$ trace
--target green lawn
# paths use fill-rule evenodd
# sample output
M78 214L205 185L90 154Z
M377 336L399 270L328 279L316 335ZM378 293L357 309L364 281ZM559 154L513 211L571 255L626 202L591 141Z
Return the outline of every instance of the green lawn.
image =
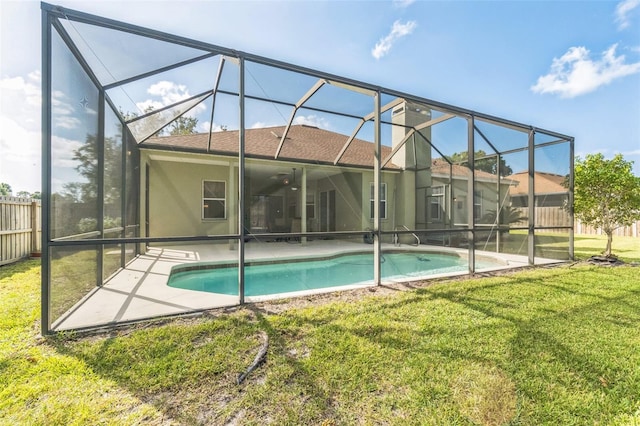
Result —
M593 255L602 254L606 245L606 236L602 235L580 235L575 237L574 247L575 257L578 259L586 259ZM626 262L640 262L640 238L614 236L612 242L612 253Z
M98 336L61 336L39 339L39 262L29 261L0 268L0 425L134 424L272 424L337 425L348 424L571 425L640 425L640 268L629 266L610 268L579 264L527 270L489 278L443 282L402 291L381 289L358 298L324 298L312 307L269 313L255 305L226 313L145 325ZM259 350L265 332L270 342L266 363L255 370L241 386L236 385L237 374L245 370ZM638 242L614 237L614 250L628 261L640 261ZM576 239L576 253L585 258L601 250L603 238Z

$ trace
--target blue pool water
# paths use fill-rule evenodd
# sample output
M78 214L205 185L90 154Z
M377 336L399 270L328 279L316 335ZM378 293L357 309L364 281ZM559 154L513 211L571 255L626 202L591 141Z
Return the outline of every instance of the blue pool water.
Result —
M293 261L251 264L245 267L245 296L255 296L275 294L373 282L373 254L347 254L334 257L315 260ZM417 278L435 274L462 272L469 270L466 260L454 255L435 253L417 253L396 252L383 254L381 272L383 279L398 279ZM170 287L232 295L238 295L238 268L234 266L200 263L189 265L180 265L173 268L168 283Z

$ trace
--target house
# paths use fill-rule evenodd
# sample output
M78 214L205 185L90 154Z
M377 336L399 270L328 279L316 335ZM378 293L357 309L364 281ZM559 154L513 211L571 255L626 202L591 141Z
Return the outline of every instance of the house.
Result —
M487 243L493 228L477 219L508 204L512 180L450 162L451 153L474 152L487 145L495 155L528 156L533 148L564 147L567 163L572 162L573 137L417 96L255 55L43 3L42 86L42 332L100 326L245 303L253 266L277 264L275 281L294 281L304 292L326 282L325 278L306 278L311 263L345 255L364 256L361 274L351 275L353 267L329 275L344 278L338 286L378 285L387 280L421 280L432 265L422 254L445 255L459 263L456 274L485 268L475 250L502 256L507 246ZM178 289L168 285L175 266L220 269L230 281L230 291ZM571 238L544 252L544 241L535 239L537 221L513 254L522 265L572 258ZM195 116L208 127L200 134L158 137L152 135L186 114ZM185 96L163 98L158 109L147 111L149 88L168 84L180 87ZM403 270L389 260L388 252L415 252ZM291 265L304 274L292 279L285 274ZM227 131L214 131L214 123L225 123ZM391 78L403 78L400 68ZM561 228L572 233L572 223ZM318 128L300 123L319 123ZM500 261L498 267L514 265Z
M569 201L569 191L566 186L567 176L552 173L535 171L533 175L534 181L534 208L535 222L538 226L553 227L566 227L571 225L571 218L567 215L566 208ZM529 209L528 195L529 189L529 172L520 172L511 175L507 178L517 183L509 188L511 200L511 206L515 209L520 211L522 215L527 216Z
M565 206L568 199L568 190L566 186L567 177L562 175L536 171L534 174L534 185L535 205L538 207L561 207ZM511 202L513 207L528 207L529 172L518 172L507 177L515 183L510 189Z
M369 210L370 186L373 181L373 144L354 138L338 163L334 165L334 161L348 140L348 136L306 125L293 125L289 129L278 159L274 159L286 126L279 126L245 130L246 176L245 193L250 205L246 213L245 226L250 233L344 231L370 226L369 222L361 217L362 208ZM210 134L200 134L152 138L141 146L141 162L148 169L149 217L149 235L166 236L223 234L236 232L237 202L231 195L238 189L238 131L223 131ZM389 194L395 189L398 168L390 164L384 178ZM391 151L389 147L384 147L383 156Z
M373 227L373 191L374 143L309 125L291 125L249 129L245 130L245 195L249 205L245 210L244 227L249 234L356 231ZM141 208L147 224L145 235L168 237L190 235L216 235L237 233L238 204L233 196L238 186L238 130L198 134L154 137L140 145L141 163L145 169L143 185L148 198ZM468 212L466 206L470 170L462 165L452 164L443 158L432 160L427 142L419 140L412 143L423 146L415 159L415 150L398 150L382 170L381 221L383 231L393 231L402 225L412 229L440 229L466 227ZM478 170L475 174L474 212L477 219L496 206L499 179L493 174ZM425 120L424 115L407 113L412 105L403 102L401 112L394 117L405 126L409 117L414 120ZM405 133L395 133L391 146L381 146L381 158L388 158Z

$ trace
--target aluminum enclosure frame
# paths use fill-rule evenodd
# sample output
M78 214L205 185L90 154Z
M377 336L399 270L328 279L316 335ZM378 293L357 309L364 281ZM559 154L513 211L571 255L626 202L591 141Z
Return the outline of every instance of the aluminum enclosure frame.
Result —
M476 133L491 149L489 156L497 156L498 177L501 158L506 155L528 151L528 203L529 213L527 227L529 265L535 265L536 231L555 228L536 226L535 159L536 149L567 143L570 151L568 184L569 206L573 199L573 169L574 139L570 136L372 84L264 57L125 23L41 2L42 16L42 281L41 330L43 335L55 332L50 308L52 296L51 249L79 247L97 248L96 288L101 287L105 279L102 262L105 246L120 245L120 265L126 266L126 246L142 247L152 243L207 242L234 240L238 242L238 280L239 304L245 304L245 283L246 245L254 236L244 227L244 213L246 209L246 103L248 98L272 102L278 101L245 94L245 62L250 62L315 78L319 81L296 103L279 102L293 109L273 158L278 159L297 110L325 84L372 97L372 112L360 117L334 111L324 111L361 120L335 160L337 164L364 123L372 121L374 152L373 174L374 192L373 229L374 285L381 285L382 239L390 234L381 227L382 171L396 153L415 134L442 156L448 163L451 181L453 164L420 131L455 117L467 122L467 162L464 166L470 173L467 190L470 195L465 207L469 225L464 230L468 235L469 274L475 271L476 235L483 230L476 225L477 213L474 205L475 177ZM105 237L104 172L97 174L97 235L75 239L57 238L53 235L52 186L53 124L52 39L54 30L59 36L98 91L97 147L101 153L97 157L97 170L104 170L105 110L109 107L116 116L118 109L106 91L166 71L219 55L222 59L216 80L211 90L195 95L192 99L213 98L212 119L217 93L238 96L238 155L237 191L238 215L237 232L217 235L165 236L126 236L127 227L141 227L143 222L139 211L136 224L127 222L125 194L136 186L135 198L139 202L142 190L139 185L143 168L137 163L138 176L127 178L127 161L135 162L135 155L130 161L127 156L127 143L140 143L127 128L127 124L144 119L144 114L128 121L118 116L123 132L121 181L121 233L119 238ZM190 60L185 60L115 82L102 84L62 25L61 20L104 28L208 52ZM382 94L404 101L419 104L443 114L423 125L410 128L404 141L383 159L381 126L394 124L383 119L382 115L398 104L381 105ZM478 128L478 121L528 134L527 146L502 151ZM239 68L237 93L220 90L218 85L225 61L233 61ZM316 236L338 237L347 236L361 237L370 231L333 231L312 233ZM569 257L573 259L573 212L569 211L571 226L556 227L569 234ZM554 137L555 141L536 143L536 134ZM283 236L305 238L308 232L288 232ZM190 100L164 106L168 110ZM450 229L435 229L446 234L454 231ZM210 128L208 146L210 151L212 127ZM400 230L395 234L412 233ZM307 107L311 111L321 108Z

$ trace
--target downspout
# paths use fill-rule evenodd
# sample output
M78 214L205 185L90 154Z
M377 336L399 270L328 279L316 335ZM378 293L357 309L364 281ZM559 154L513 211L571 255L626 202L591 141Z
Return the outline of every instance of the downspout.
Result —
M397 183L398 179L395 179L393 194L392 224L392 228L395 232L397 230L396 219L397 197ZM397 233L394 233L393 238L393 242L394 246L399 246L399 237Z

